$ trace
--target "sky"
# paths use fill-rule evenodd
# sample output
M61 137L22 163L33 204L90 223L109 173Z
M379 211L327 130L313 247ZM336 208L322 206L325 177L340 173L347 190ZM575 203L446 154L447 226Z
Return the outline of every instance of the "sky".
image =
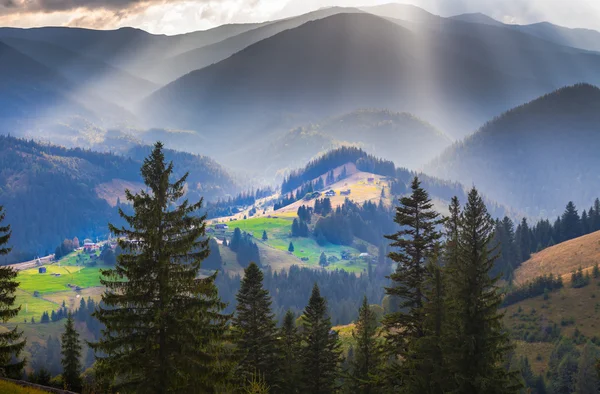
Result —
M368 6L388 3L392 0L0 0L0 26L28 27L47 26L68 26L101 29L114 29L126 26L140 28L155 34L176 34L207 29L228 23L238 23L259 22L297 15L323 7L336 6ZM416 5L438 15L447 16L463 13L481 12L503 22L524 24L547 21L564 26L600 30L600 0L402 0L401 3Z

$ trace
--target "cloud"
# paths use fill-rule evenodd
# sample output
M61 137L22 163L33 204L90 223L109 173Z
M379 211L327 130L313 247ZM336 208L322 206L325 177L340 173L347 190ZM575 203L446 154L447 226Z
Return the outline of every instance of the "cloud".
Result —
M137 27L155 33L173 34L205 29L226 23L237 23L258 22L305 13L326 6L364 6L388 3L395 0L0 0L0 26L29 27L51 25L75 26L102 29L112 29L127 26ZM414 4L434 13L445 16L471 12L482 12L500 21L520 23L531 23L546 21L570 27L585 27L600 30L600 1L594 0L396 0L402 3Z

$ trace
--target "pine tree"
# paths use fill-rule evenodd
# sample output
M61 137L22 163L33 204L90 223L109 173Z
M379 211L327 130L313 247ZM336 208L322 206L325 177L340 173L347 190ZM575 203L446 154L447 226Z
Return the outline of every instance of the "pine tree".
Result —
M233 320L233 328L235 333L236 357L239 362L237 375L241 380L243 384L250 380L254 373L262 376L271 388L277 387L279 378L277 358L277 333L276 324L271 308L272 301L268 291L263 288L264 275L255 263L251 263L244 271L244 276L241 282L241 287L236 297L237 303L235 316Z
M308 304L304 311L304 328L302 334L302 347L300 353L300 360L302 375L303 392L314 394L326 394L335 392L341 353L337 332L333 331L330 318L327 312L327 302L321 295L317 284L315 284Z
M590 215L592 223L592 231L599 231L600 229L600 199L596 198L594 202L593 211L593 215Z
M288 248L288 252L293 253L294 251L294 246L292 242L290 242Z
M19 378L26 360L14 361L14 359L18 359L26 343L22 338L22 331L18 331L18 325L13 329L0 333L0 376L7 377ZM0 266L0 322L5 323L17 316L21 307L14 307L16 297L15 292L20 283L16 281L17 273L10 267ZM7 245L12 233L9 225L1 225L5 218L5 212L2 206L0 206L0 256L7 255L11 249Z
M450 391L454 388L448 379L447 352L448 345L447 310L447 281L445 272L440 264L438 244L430 257L427 266L428 273L424 292L425 300L423 308L424 314L424 336L413 343L413 358L410 363L418 370L423 372L413 375L410 384L413 389L423 393L442 394Z
M81 351L82 347L79 338L79 334L75 329L72 315L69 312L65 326L65 331L62 335L62 347L61 351L62 357L61 361L63 369L63 381L67 390L80 392L82 388L82 381L80 375L82 370L81 359Z
M450 369L449 375L454 377L458 386L456 391L462 393L513 393L519 389L515 374L507 372L503 364L511 347L508 335L502 325L503 314L497 311L503 299L497 285L498 277L492 278L489 274L496 258L496 246L491 245L493 238L494 224L479 193L474 187L468 194L468 200L461 215L457 246L458 252L458 260L448 263L448 273L449 325L452 331L448 334L454 347L448 351L447 364Z
M579 361L577 371L575 377L575 393L580 394L585 394L600 393L600 379L597 373L595 364L600 358L600 351L596 345L589 340L584 346Z
M391 246L400 249L389 254L390 259L398 263L396 270L390 277L392 281L392 287L386 288L386 293L399 301L399 310L384 317L383 323L387 332L386 339L388 343L387 349L391 352L390 356L406 360L412 357L409 353L410 343L424 335L422 308L424 300L423 288L426 278L426 259L441 236L436 227L444 222L433 208L429 195L420 185L419 179L415 177L411 185L412 195L400 199L400 204L396 209L395 221L401 228L397 233L385 237L393 241ZM393 367L388 373L391 384L396 386L403 378L402 374L415 372Z
M292 311L288 310L284 317L283 325L280 330L280 339L281 369L281 393L299 393L300 380L300 375L298 357L300 349L300 338L295 323L295 317Z
M576 208L573 202L569 201L561 218L561 223L562 227L561 232L563 237L563 241L569 240L581 236L581 221Z
M324 252L322 252L319 258L319 265L322 267L326 267L328 265L327 258Z
M356 345L353 357L351 361L350 375L352 390L353 393L369 394L377 392L378 381L379 377L379 369L381 366L381 349L378 343L378 327L377 317L374 312L370 309L366 296L365 296L358 313L358 317L352 335Z
M209 255L208 240L205 235L205 216L196 215L202 205L202 200L192 205L186 200L177 205L183 196L187 174L172 183L173 164L165 161L162 143L156 143L149 157L145 159L141 169L141 174L149 191L141 191L137 194L126 191L127 200L132 203L134 214L129 216L122 209L118 212L130 228L109 226L123 251L114 269L103 270L101 282L106 288L101 305L93 315L106 326L98 343L90 344L96 352L106 354L98 358L97 365L102 373L115 376L115 390L151 393L187 392L193 391L214 392L227 376L227 369L223 367L228 360L223 342L229 316L220 313L225 306L219 298L215 283L216 273L206 278L198 278L201 262Z
M263 241L267 241L268 240L268 236L266 230L263 230L262 239Z

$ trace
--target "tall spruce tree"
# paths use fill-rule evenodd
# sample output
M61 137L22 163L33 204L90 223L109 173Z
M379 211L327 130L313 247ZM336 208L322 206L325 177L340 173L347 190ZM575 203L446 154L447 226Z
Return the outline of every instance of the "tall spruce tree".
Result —
M187 174L172 183L173 164L165 161L162 143L156 143L150 155L145 159L140 171L148 190L133 194L127 190L126 197L132 203L134 214L128 215L122 209L118 212L130 228L110 226L111 232L117 236L122 252L114 269L102 270L101 283L107 288L102 297L103 303L94 314L105 327L100 340L92 345L95 351L104 355L97 360L101 372L115 376L114 389L123 392L165 393L176 392L215 392L228 376L228 369L223 367L227 360L223 341L229 316L220 313L225 306L220 300L215 283L216 273L206 278L198 278L201 263L209 253L208 240L205 236L205 217L197 214L202 205L202 200L192 205L186 200L179 203L183 196Z
M561 218L561 223L562 227L561 232L563 239L563 241L569 240L580 236L582 231L581 221L577 210L573 202L569 201Z
M351 392L363 394L372 394L378 392L379 380L379 375L382 358L381 348L378 342L378 326L377 317L371 309L365 296L358 312L358 317L352 335L355 342L355 347L354 356L350 363Z
M337 332L333 331L331 321L327 311L327 303L320 293L319 287L315 284L307 306L304 311L304 316L302 336L302 347L300 351L300 361L302 373L302 392L314 394L328 394L336 391L336 381L339 375L339 364L341 360L341 350Z
M244 271L244 276L241 282L241 287L236 297L237 301L236 312L233 323L236 351L239 362L237 375L240 379L242 384L246 384L256 374L262 377L273 391L278 387L279 379L279 372L276 323L271 308L272 301L268 291L263 288L264 275L255 263L251 263Z
M70 311L65 324L65 331L62 335L62 346L61 351L62 357L61 362L63 369L63 381L66 388L68 390L79 392L82 388L82 380L80 376L82 371L81 358L81 353L82 347L79 338L79 334L74 327L74 321Z
M298 359L300 348L300 338L296 326L294 313L289 309L284 316L283 324L280 330L280 342L279 342L281 358L281 379L280 388L282 393L287 393L291 394L300 392L300 370Z
M498 311L502 301L502 296L497 285L498 277L490 277L489 273L493 266L496 255L497 246L491 245L494 231L494 224L479 193L474 187L469 193L467 202L461 215L457 247L457 261L448 262L448 273L449 325L451 330L448 334L453 345L447 355L448 376L452 376L457 382L456 392L467 394L486 393L516 393L520 387L515 373L507 371L503 364L511 347L508 335L502 324L503 314Z
M20 355L25 346L25 340L22 340L22 331L18 331L18 325L12 329L0 333L0 376L7 377L20 378L21 372L25 364L25 360L15 361ZM0 266L0 322L5 323L19 314L21 307L14 307L16 298L15 292L19 285L16 280L17 272L10 267ZM5 218L5 212L2 205L0 207L0 256L6 255L10 252L11 248L7 246L12 233L9 225L2 225Z
M390 253L389 257L398 264L396 270L390 277L392 281L392 286L385 289L387 294L396 298L399 304L399 311L387 314L384 318L383 323L387 332L386 338L391 356L405 361L401 364L408 366L410 360L414 355L409 354L411 342L424 336L423 315L424 291L423 287L426 280L426 264L428 256L441 235L436 227L444 222L434 209L428 194L420 185L419 179L415 177L411 184L412 194L400 199L400 204L397 208L394 221L400 226L400 230L394 234L385 237L393 241L390 246L399 249ZM420 373L411 367L403 368L399 363L390 369L388 379L392 385L398 385L404 379L403 374L409 374Z
M412 362L421 373L413 375L409 385L413 392L440 394L451 391L454 387L448 379L447 352L448 345L447 312L447 278L440 261L440 246L438 244L430 257L427 266L428 273L424 288L425 303L423 308L424 314L424 336L413 343L414 355Z

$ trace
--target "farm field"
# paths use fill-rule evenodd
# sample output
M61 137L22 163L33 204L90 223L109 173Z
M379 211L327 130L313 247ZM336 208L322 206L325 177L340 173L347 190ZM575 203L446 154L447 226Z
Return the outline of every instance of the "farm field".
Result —
M99 300L102 290L100 282L100 270L105 267L101 264L96 266L82 265L90 262L90 256L82 251L75 251L66 256L58 262L44 265L46 273L39 273L39 267L18 271L17 279L20 284L16 294L16 304L22 306L19 315L9 321L15 323L30 323L32 318L37 323L44 312L49 312L59 309L63 303L69 308L77 308L81 297Z
M47 272L40 274L37 268L21 271L19 272L18 277L20 284L19 288L24 291L30 293L37 291L41 294L45 294L62 291L69 290L68 284L74 285L83 288L94 287L100 285L100 268L96 267L87 267L61 264L61 266L55 265L46 265Z

